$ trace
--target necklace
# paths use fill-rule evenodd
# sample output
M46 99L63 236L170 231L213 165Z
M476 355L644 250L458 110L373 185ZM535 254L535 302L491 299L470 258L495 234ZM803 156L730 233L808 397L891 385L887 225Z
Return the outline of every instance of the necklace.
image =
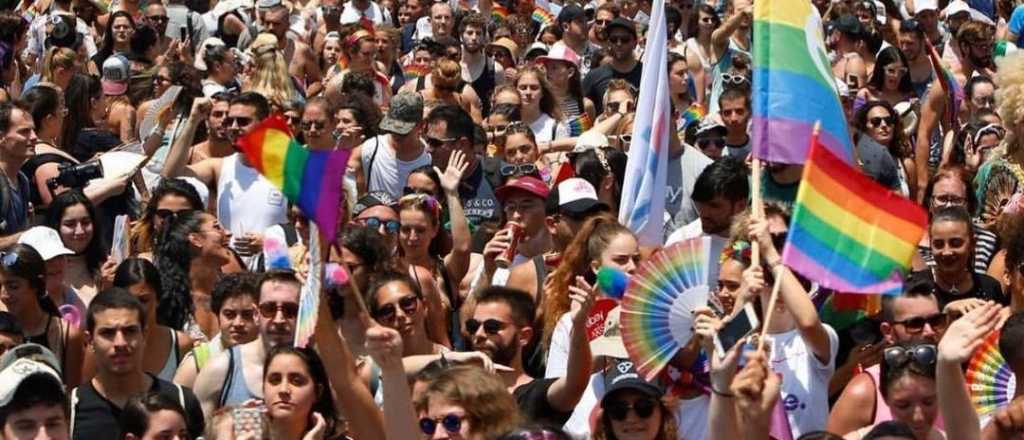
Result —
M953 282L950 288L948 289L943 288L943 287L937 272L933 266L931 269L932 275L937 287L941 289L946 291L953 296L956 296L960 294L959 285L963 282Z

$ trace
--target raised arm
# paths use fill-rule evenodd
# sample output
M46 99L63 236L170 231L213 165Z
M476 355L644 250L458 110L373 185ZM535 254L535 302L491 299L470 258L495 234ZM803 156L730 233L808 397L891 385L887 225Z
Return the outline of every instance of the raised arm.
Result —
M550 406L560 411L568 412L573 410L587 387L589 381L591 369L591 353L587 336L586 323L589 313L598 294L596 286L591 286L581 277L577 277L576 284L569 287L569 295L572 301L578 305L575 311L571 312L573 324L570 339L570 345L566 376L557 379L548 390L547 398Z
M215 183L215 174L211 169L210 164L217 159L208 159L191 166L187 166L189 148L193 143L196 132L200 124L204 121L212 106L211 100L205 98L195 98L192 108L186 121L184 129L172 142L171 148L166 157L161 175L165 178L178 177L183 175L197 177L209 186Z
M753 7L751 0L736 0L733 5L734 9L733 14L718 27L711 35L711 42L714 59L717 61L724 53L728 47L730 37L737 31L744 20L748 20L752 17Z
M943 90L936 78L930 90L934 93L928 93L925 101L921 107L921 116L917 132L917 137L914 149L914 157L916 178L918 191L916 198L919 203L923 201L924 189L927 185L929 179L928 164L932 133L938 126L945 111L946 101L946 93L938 93Z
M450 219L453 247L451 252L445 259L445 267L452 280L462 280L468 271L470 263L471 245L472 238L459 195L459 184L469 164L465 154L460 150L455 150L451 153L448 163L447 169L442 173L440 169L435 166L435 171L441 178L441 182L448 208ZM458 292L449 292L454 303Z
M415 410L412 401L412 395L403 365L402 356L402 340L400 334L395 330L377 325L369 328L366 333L366 350L380 367L382 372L383 388L383 408L386 438L391 439L415 439L421 436L418 427Z
M952 323L939 343L936 370L936 384L939 409L945 425L947 438L962 440L979 440L981 435L978 416L972 405L963 371L960 366L968 360L976 349L983 343L986 336L1001 324L1000 313L1001 308L997 303L988 302L972 310Z

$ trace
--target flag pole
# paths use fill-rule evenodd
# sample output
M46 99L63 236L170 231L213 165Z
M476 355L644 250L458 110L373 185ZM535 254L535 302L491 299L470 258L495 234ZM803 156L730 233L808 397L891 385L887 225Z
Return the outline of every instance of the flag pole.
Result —
M763 350L765 338L773 316L779 293L784 266L780 262L773 270L773 288L769 299L768 308L764 313L764 320L758 342L757 349L759 351ZM811 135L811 143L812 147L817 141L821 127L821 121L816 121L813 127ZM760 220L763 219L763 212L760 212L761 217L754 217ZM756 248L752 246L752 265L753 263L753 253ZM755 159L755 166L759 162ZM759 167L754 169L759 172ZM758 242L755 238L754 242ZM755 213L755 216L759 214Z
M752 161L752 180L751 184L752 198L752 204L751 209L752 217L756 220L763 220L762 181L762 165L760 159L754 158ZM760 247L757 240L751 240L751 267L755 267L760 265Z

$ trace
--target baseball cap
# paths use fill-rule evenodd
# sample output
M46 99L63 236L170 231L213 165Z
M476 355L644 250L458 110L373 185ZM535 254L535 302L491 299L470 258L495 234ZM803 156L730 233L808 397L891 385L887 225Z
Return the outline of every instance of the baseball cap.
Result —
M579 6L574 4L570 4L562 8L557 17L557 23L560 25L574 20L578 18L587 16L584 9Z
M423 117L423 98L418 93L408 92L403 92L395 96L392 100L387 114L380 123L379 128L383 131L400 135L406 135L412 131L421 121Z
M636 27L633 21L623 17L615 17L605 28L606 32L610 33L612 29L617 28L624 29L635 35L636 33Z
M590 348L593 356L605 356L613 358L628 358L629 356L623 341L620 322L621 306L617 306L609 312L604 321L604 330L602 334L590 342Z
M580 57L574 50L566 45L562 42L558 42L551 46L551 47L547 54L537 58L537 62L544 63L551 61L560 61L569 63L578 68L580 63Z
M728 129L714 118L705 118L700 124L697 129L695 136L699 137L706 134L710 134L714 131L718 131L723 137L728 133Z
M842 33L859 39L863 34L863 26L855 15L845 14L836 19L834 23L834 28Z
M595 130L588 130L580 135L577 139L576 144L573 149L568 155L570 159L577 154L593 149L605 147L609 147L610 143L605 135Z
M598 210L608 210L609 206L598 199L597 193L593 185L584 179L573 177L565 180L561 182L552 189L548 198L557 204L555 211L567 214L571 217L580 217Z
M538 57L546 55L549 53L549 47L545 43L537 41L531 44L525 52L523 56L528 59L532 55Z
M257 0L257 7L261 9L267 9L282 5L282 0Z
M924 11L931 10L938 11L938 0L916 0L914 3L915 9L914 13L915 15Z
M602 399L602 406L609 397L618 391L626 389L631 389L653 398L660 398L663 394L662 389L656 385L642 379L637 371L634 362L628 359L616 359L609 368L604 372L605 384L605 393Z
M59 362L54 354L48 349L38 344L29 343L20 345L9 350L0 357L0 407L6 406L10 403L23 383L30 378L36 378L63 391L63 384L60 374Z
M388 193L380 191L372 191L358 199L353 208L353 215L358 216L362 211L377 206L395 207L397 203Z
M127 92L130 75L129 61L121 55L112 55L103 62L102 69L102 79L101 81L103 93L110 96L116 96L123 95Z
M970 12L970 7L965 1L961 0L955 0L950 2L946 8L942 11L941 15L944 17L950 17L963 12Z
M45 262L60 255L72 255L75 253L64 246L61 238L58 232L50 227L42 226L37 226L29 229L22 233L18 240L18 243L28 245L38 252Z
M541 180L532 176L523 176L511 180L501 187L496 190L495 194L499 201L503 202L515 192L520 191L525 192L543 199L547 199L550 191L546 184Z

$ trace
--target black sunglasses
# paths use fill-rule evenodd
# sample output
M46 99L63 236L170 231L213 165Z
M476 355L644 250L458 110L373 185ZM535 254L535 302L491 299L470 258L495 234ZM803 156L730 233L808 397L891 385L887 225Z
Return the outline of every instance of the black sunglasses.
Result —
M892 322L893 325L902 325L908 332L915 333L922 332L927 324L935 330L943 330L948 324L948 316L944 313L937 313L933 315L910 318L905 320Z
M488 319L482 322L472 318L470 318L465 323L468 334L472 335L476 333L481 326L482 326L485 333L489 335L495 335L505 328L506 324L496 319Z
M935 345L931 344L922 344L910 347L896 346L885 349L883 355L883 359L887 367L892 368L898 368L903 366L912 361L921 366L928 367L935 363L937 356L937 349Z
M701 149L705 149L711 146L714 146L718 148L723 148L725 145L725 140L721 138L704 138L697 140L697 146Z
M294 319L297 317L299 309L299 304L292 302L266 302L258 305L258 309L262 317L266 319L271 319L275 317L278 311L281 311L286 319Z
M224 118L223 125L226 127L233 127L236 123L240 127L245 127L249 125L253 122L253 118L245 117L229 117ZM293 118L289 118L289 122L291 122ZM297 120L299 118L294 118Z
M642 398L631 404L621 401L611 401L604 404L603 408L605 412L612 420L621 421L627 417L629 411L633 410L640 419L645 419L651 416L657 406L657 401L652 398Z
M424 188L416 188L407 186L403 188L403 195L411 195L415 194L428 195L433 196L434 194L428 190Z
M413 294L402 298L397 301L397 303L391 303L380 306L374 314L375 318L385 321L392 321L396 318L397 312L396 305L408 316L410 316L416 312L419 298Z
M391 234L399 232L400 224L398 220L384 220L377 217L368 217L357 220L357 222L373 230L378 230L383 224L386 232Z
M450 433L457 433L461 430L462 417L455 414L448 414L439 419L435 419L425 417L420 419L419 424L421 431L428 436L432 436L436 430L439 421L445 430Z
M538 172L538 169L535 164L528 163L515 165L510 164L504 165L500 168L500 173L502 177L531 175Z
M873 117L868 119L869 124L875 127L879 127L884 121L887 126L893 127L895 120L895 118L891 116L885 117Z
M441 139L430 137L424 137L424 141L433 149L438 149L448 144L456 142L459 138Z

